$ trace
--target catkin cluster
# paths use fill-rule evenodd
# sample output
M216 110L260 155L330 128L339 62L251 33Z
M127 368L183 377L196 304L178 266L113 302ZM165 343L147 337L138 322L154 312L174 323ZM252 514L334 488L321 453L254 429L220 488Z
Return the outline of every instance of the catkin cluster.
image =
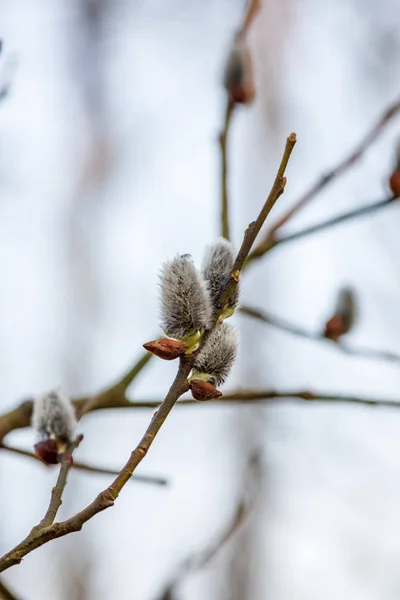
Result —
M220 306L220 298L229 281L235 257L232 246L228 240L221 239L206 249L200 272L195 266L190 255L180 255L163 264L160 280L161 296L161 327L167 336L185 344L187 354L198 350L202 336L207 333L205 342L196 356L191 380L203 381L215 386L222 384L226 379L236 357L238 344L236 331L223 321L234 313L238 303L238 287L232 293L224 306ZM167 342L163 339L164 347Z

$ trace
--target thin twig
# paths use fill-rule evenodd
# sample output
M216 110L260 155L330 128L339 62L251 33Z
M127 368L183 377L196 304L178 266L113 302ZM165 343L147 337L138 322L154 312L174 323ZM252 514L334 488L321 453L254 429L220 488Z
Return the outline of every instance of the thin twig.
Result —
M397 100L385 111L378 121L357 145L353 151L343 159L333 168L318 180L271 226L267 231L259 243L254 249L252 253L249 257L249 262L265 254L273 247L276 236L276 232L295 214L306 205L329 184L345 172L361 158L365 152L378 137L388 123L400 110L400 100Z
M79 445L83 438L81 434L67 449L62 458L60 469L56 484L53 488L49 505L45 515L39 524L39 528L44 528L54 523L55 518L62 503L62 496L67 483L67 477L72 465L72 456L73 452Z
M394 196L378 201L347 212L298 231L281 237L271 238L267 241L260 243L251 253L248 258L247 263L259 258L274 248L288 242L294 241L304 237L309 236L347 221L368 215L390 206L394 204L399 198Z
M137 467L146 455L155 438L178 399L190 389L187 379L192 369L195 359L195 354L182 356L179 360L179 366L177 374L164 400L155 413L140 442L132 452L126 464L111 484L96 497L94 501L81 511L65 521L44 526L36 526L24 540L0 559L0 572L20 563L23 557L49 541L80 530L85 523L97 514L113 505L119 494L131 477ZM230 280L218 299L223 307L223 301L228 300L232 291L235 287L234 282L250 251L253 243L262 225L275 202L283 191L285 182L283 175L292 150L296 141L296 134L291 134L287 140L283 157L270 193L256 221L247 228L242 245L236 258L231 274ZM128 402L123 393L123 406ZM58 497L54 500L53 504L57 507ZM204 334L201 344L207 338ZM53 513L48 517L47 522Z
M292 132L287 139L283 155L273 184L269 195L256 221L250 223L245 232L244 238L233 266L230 281L228 285L221 295L219 303L222 308L238 284L241 270L250 252L254 242L269 213L284 190L286 182L284 175L290 156L296 142L296 135Z
M221 235L226 239L230 240L229 213L229 208L228 187L227 183L228 171L227 144L231 120L234 110L234 103L227 100L225 111L224 126L219 138L221 157Z
M0 600L21 600L19 596L18 596L5 585L4 582L0 581Z
M299 337L325 343L333 347L346 354L361 358L365 358L395 363L400 363L400 355L389 351L358 347L351 346L340 340L336 341L326 337L321 333L311 332L288 321L270 313L247 306L241 305L238 312L261 321L278 329Z
M116 476L119 472L118 470L99 467L74 460L72 466L73 470L79 470L94 474L112 476ZM132 482L142 483L162 486L166 486L169 484L168 479L161 477L153 476L144 474L140 475L134 474L132 478ZM39 462L42 462L35 454L26 450L9 446L5 444L0 445L0 450L5 450L12 453L32 459Z
M249 0L246 9L242 23L242 25L238 32L238 35L243 36L247 33L255 17L261 8L261 4L260 0Z

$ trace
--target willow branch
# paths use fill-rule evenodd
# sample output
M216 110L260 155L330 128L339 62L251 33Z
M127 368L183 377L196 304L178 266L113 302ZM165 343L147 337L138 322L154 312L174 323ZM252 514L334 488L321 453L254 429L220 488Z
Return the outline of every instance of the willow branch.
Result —
M223 292L219 300L220 305L222 308L238 284L240 273L247 258L251 250L257 236L267 217L278 199L284 191L286 180L284 176L287 165L292 151L296 142L296 133L291 133L287 139L283 155L273 184L270 192L255 222L250 223L245 232L244 238L233 266L229 284Z
M279 330L284 331L295 336L324 343L333 347L346 354L361 358L365 358L395 363L400 363L400 355L389 351L358 347L351 346L340 340L336 341L328 338L320 333L311 332L275 315L261 310L246 306L242 306L238 309L242 314L256 319Z
M385 127L393 117L397 115L400 110L400 100L398 100L390 106L350 153L333 168L319 179L270 227L252 253L249 257L249 262L262 256L270 250L275 244L276 233L282 226L288 222L290 218L306 205L319 193L327 186L344 173L359 160L370 146L378 137Z
M285 236L279 237L269 239L266 243L262 243L255 248L249 256L247 262L257 259L274 248L288 242L291 242L314 234L351 220L376 212L393 204L400 198L392 196L390 197L361 207L347 212L312 226L307 227L303 229Z
M1 581L0 582L0 600L21 600L19 596L18 596L12 591Z
M72 466L73 459L72 458L73 451L78 447L84 436L80 435L76 439L67 449L62 458L59 473L56 484L52 489L50 502L45 515L38 526L43 528L53 524L62 503L62 496L66 487L68 474Z
M60 523L41 524L33 528L30 534L19 544L0 559L0 572L20 563L22 559L33 550L52 540L80 530L87 521L104 510L113 505L119 494L149 450L156 436L179 397L189 389L187 378L191 370L194 360L192 356L186 356L180 359L178 372L163 402L154 415L141 440L131 454L126 464L111 484L95 498L95 500L74 516Z
M247 33L249 29L261 7L261 3L260 0L249 0L246 9L243 19L242 25L238 32L238 35L243 36Z
M118 470L95 466L93 465L84 463L74 460L72 466L73 470L80 470L88 473L111 476L116 476L119 472ZM162 477L147 475L135 475L132 476L131 481L141 483L163 486L168 486L168 479ZM0 450L4 450L12 453L32 459L43 464L41 460L33 453L26 450L2 444L0 446ZM51 465L49 465L50 469Z
M219 137L221 160L221 236L229 240L230 238L229 215L229 202L227 185L228 171L227 144L231 120L234 110L234 104L228 100L226 104L224 123L224 127Z

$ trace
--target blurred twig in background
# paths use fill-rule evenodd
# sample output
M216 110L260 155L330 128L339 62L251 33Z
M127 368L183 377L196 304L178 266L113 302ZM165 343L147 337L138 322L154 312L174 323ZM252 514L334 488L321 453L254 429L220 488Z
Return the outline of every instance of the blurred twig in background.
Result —
M21 600L20 596L18 596L13 592L5 585L3 581L0 581L0 600Z

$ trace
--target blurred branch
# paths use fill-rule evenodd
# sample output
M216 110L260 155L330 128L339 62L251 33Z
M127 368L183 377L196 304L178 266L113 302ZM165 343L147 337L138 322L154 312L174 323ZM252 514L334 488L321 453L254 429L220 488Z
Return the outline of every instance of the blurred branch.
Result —
M246 9L243 20L242 25L238 32L239 36L244 36L248 31L255 17L259 11L261 7L261 0L249 0Z
M357 145L353 151L343 159L332 169L315 182L304 195L299 198L267 231L259 243L254 249L249 258L249 262L266 254L275 244L276 238L276 233L282 226L288 222L290 218L306 205L329 184L344 173L360 159L368 148L378 137L388 123L400 110L400 100L397 100L385 111L378 121Z
M179 367L174 380L165 398L155 413L142 438L131 454L127 462L112 483L81 511L63 522L54 523L52 519L55 515L61 502L60 488L62 492L65 477L60 475L55 490L53 490L49 508L44 519L38 526L34 527L25 539L0 559L0 572L20 563L25 556L35 549L52 540L80 530L86 522L99 513L113 505L119 494L147 453L161 428L178 399L190 389L187 379L192 369L195 359L195 354L182 355L179 361ZM268 197L255 221L247 227L243 240L231 271L231 276L225 288L221 293L218 300L222 307L238 283L238 275L249 253L257 235L270 211L277 199L283 192L285 183L284 172L292 150L296 141L296 136L292 133L287 139L283 156L274 182ZM125 391L132 377L126 377L121 379L123 394L119 394L119 400L123 399L123 406L130 402L126 399ZM219 313L215 317L214 326L218 323ZM203 337L199 347L204 343L208 332ZM110 398L114 401L112 393Z
M224 126L222 131L219 137L221 157L221 236L229 240L230 239L229 220L229 202L227 186L228 165L227 156L227 143L229 130L235 105L229 99L226 104Z
M246 306L241 306L238 311L246 315L261 321L266 324L296 336L325 343L335 347L342 352L351 355L362 358L367 358L395 363L400 363L400 355L389 351L364 348L350 346L341 340L337 341L326 337L321 333L317 333L311 332L281 318L261 310Z
M0 600L21 600L21 598L20 597L15 595L1 580L0 583Z
M99 467L74 460L72 466L73 470L79 470L94 474L116 476L119 472L118 470ZM163 486L167 486L169 482L166 478L159 477L148 475L142 475L133 475L132 480L134 482ZM43 464L41 460L33 453L23 449L7 446L9 445L2 444L0 446L0 450L3 450L38 461ZM48 468L52 468L50 464Z
M178 569L176 573L167 584L162 592L157 596L157 600L174 600L176 587L181 584L184 579L190 574L204 569L214 558L232 537L241 525L246 517L249 509L248 505L244 499L240 499L234 512L227 524L216 539L212 541L210 545L201 551L192 555L185 559Z
M317 233L321 231L340 224L349 220L355 219L371 213L376 212L395 203L400 198L392 196L383 200L370 204L361 207L342 214L312 226L307 227L291 234L273 239L269 239L268 242L259 244L248 257L248 263L262 256L277 246L289 242Z
M79 418L87 412L104 408L111 408L115 406L119 407L125 404L129 406L129 401L126 397L126 392L129 386L147 364L153 355L146 352L120 380L109 388L96 395L89 397L83 397L74 401L74 405ZM30 426L33 404L33 400L26 400L20 404L14 409L0 416L0 445L7 434L16 429Z

